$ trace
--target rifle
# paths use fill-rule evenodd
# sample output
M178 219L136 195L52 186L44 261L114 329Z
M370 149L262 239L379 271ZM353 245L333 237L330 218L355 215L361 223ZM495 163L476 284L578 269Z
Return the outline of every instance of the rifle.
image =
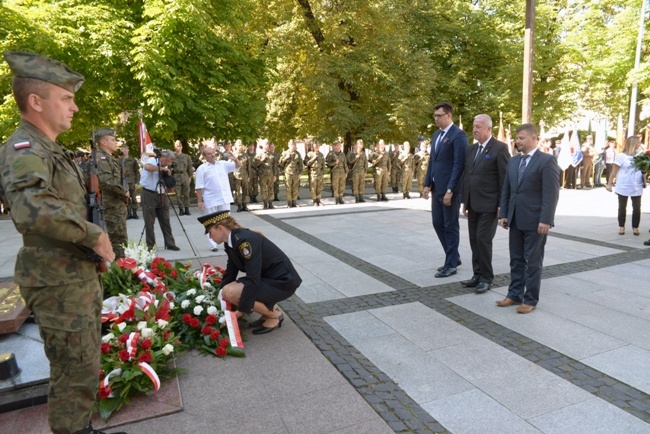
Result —
M90 140L91 148L91 156L87 183L88 197L88 220L97 225L106 233L105 216L105 208L103 204L98 178L96 173L97 159L94 129ZM85 248L90 259L97 263L97 266L100 272L107 272L107 267L104 259L91 249Z
M122 186L127 193L129 192L129 188L127 179L125 161L126 163L126 157L122 154L121 161L121 180ZM130 198L125 196L125 203L128 205L130 201Z

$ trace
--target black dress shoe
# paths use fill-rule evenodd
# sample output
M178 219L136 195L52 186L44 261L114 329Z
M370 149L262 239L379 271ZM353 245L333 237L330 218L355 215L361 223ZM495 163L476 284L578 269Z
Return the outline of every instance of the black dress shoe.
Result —
M643 243L645 246L650 246L650 239L646 241Z
M491 287L491 284L490 284L486 282L480 282L475 288L475 292L480 294L483 293L487 292Z
M261 317L261 318L255 321L249 323L249 328L257 328L263 325L264 321L266 321L267 318Z
M214 252L218 252L219 249L216 247L212 248L211 247L211 251Z
M166 246L165 249L168 250L176 251L180 251L180 248L176 246Z
M272 327L268 327L262 326L254 330L253 331L252 333L256 335L264 334L269 333L276 329L281 327L284 320L284 317L282 313L278 318L278 323L276 326Z
M441 271L436 274L435 275L436 278L442 278L451 276L456 274L458 269L454 268L444 267Z
M480 282L478 278L475 276L474 275L471 279L459 282L462 283L460 284L466 287L476 287L478 286Z
M441 271L445 268L444 264L443 266L437 268L437 271ZM457 263L457 266L461 266L462 265L462 261L459 259Z

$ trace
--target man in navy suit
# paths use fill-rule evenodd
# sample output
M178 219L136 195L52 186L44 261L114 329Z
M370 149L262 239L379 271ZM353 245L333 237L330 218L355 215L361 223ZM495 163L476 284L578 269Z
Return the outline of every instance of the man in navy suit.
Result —
M468 219L469 240L472 253L472 261L473 275L471 279L460 282L463 286L475 288L475 293L484 293L490 289L494 276L492 264L493 240L496 232L502 188L510 155L507 145L495 139L492 135L492 120L487 114L479 114L474 118L473 127L473 137L478 142L468 147L465 164L462 201L464 214Z
M511 281L506 298L495 303L501 307L520 305L517 309L518 313L527 314L534 310L539 300L544 249L548 233L552 226L559 196L561 171L554 157L537 150L538 131L533 124L522 124L516 131L516 143L521 154L512 158L508 165L506 178L502 190L500 217L500 225L506 229L510 228L509 239Z
M458 249L459 243L459 211L462 193L463 174L465 163L465 158L468 141L467 135L452 122L453 108L449 103L441 102L436 105L434 115L436 126L440 129L433 134L431 143L430 160L424 182L423 198L427 200L432 190L432 219L434 228L445 253L445 262L434 277L448 277L455 274L460 261Z

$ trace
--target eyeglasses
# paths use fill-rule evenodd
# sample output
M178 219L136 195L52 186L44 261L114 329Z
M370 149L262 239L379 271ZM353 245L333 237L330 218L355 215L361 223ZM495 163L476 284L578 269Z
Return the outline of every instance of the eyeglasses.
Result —
M436 118L440 118L445 116L449 114L448 113L445 113L441 114L434 114L435 119Z

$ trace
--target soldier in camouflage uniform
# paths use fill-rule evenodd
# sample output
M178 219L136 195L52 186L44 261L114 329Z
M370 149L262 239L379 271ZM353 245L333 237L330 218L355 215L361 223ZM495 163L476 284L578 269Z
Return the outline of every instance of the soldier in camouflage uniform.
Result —
M328 154L326 158L326 163L329 168L330 166L330 175L333 194L336 204L344 204L343 197L345 189L345 184L348 170L346 156L341 150L341 141L338 141L333 144L333 149Z
M234 183L235 201L238 205L237 212L248 211L247 204L249 201L249 184L251 168L251 162L244 146L241 140L237 140L235 143L235 147L234 154L241 163L241 167L234 173Z
M191 215L189 210L190 202L190 181L193 176L193 169L191 157L187 154L183 153L183 146L180 141L176 141L175 146L176 156L172 165L172 170L176 183L175 190L179 211L178 215Z
M288 149L284 151L279 161L280 166L284 167L285 182L286 188L287 207L297 207L296 201L297 199L300 186L300 178L304 167L303 164L302 158L297 151L297 147L294 141L290 140L288 144Z
M136 190L140 175L140 167L137 160L133 157L129 156L129 148L126 144L121 147L122 156L119 163L123 166L123 170L126 176L126 181L128 186L129 196L127 207L127 219L137 219L139 218L137 214L138 204L136 198Z
M275 159L275 163L277 167L277 172L280 173L280 155L276 152L275 151L275 145L271 141L270 146L270 150L273 155L274 155ZM279 201L279 196L278 198L279 190L279 176L277 176L273 186L273 201Z
M355 196L355 203L361 203L365 202L364 196L365 188L365 180L368 162L364 147L363 140L360 139L356 141L355 149L350 150L347 161L352 171L352 189Z
M111 156L117 150L117 142L115 138L115 131L110 128L99 128L94 132L97 149L96 156L96 162L89 162L96 165L96 171L105 209L105 224L116 258L124 258L124 245L128 242L127 229L126 225L127 209L126 203L129 196L128 190L123 183L122 170L119 160Z
M402 147L402 151L399 156L399 160L400 164L402 180L402 186L403 198L410 199L410 190L412 186L413 175L414 171L414 156L410 152L410 143L405 141Z
M428 168L430 155L428 154L426 143L420 147L420 151L414 155L414 159L415 175L417 179L418 189L421 198L422 197L424 186L424 180Z
M278 166L274 155L271 151L271 146L267 139L263 145L264 152L256 156L253 163L258 172L261 194L264 205L264 209L275 209L272 202L273 198L273 189L274 183L278 177L279 173Z
M385 144L383 140L379 140L375 150L371 155L369 160L374 169L374 180L377 197L377 201L389 201L385 194L390 175L391 161L390 154L385 149Z
M392 145L392 152L388 152L391 158L390 175L390 180L393 193L397 193L399 191L399 187L401 178L401 164L399 160L400 150L400 145Z
M248 157L250 164L250 177L249 186L248 190L250 199L250 203L258 203L257 199L259 184L258 171L253 163L256 156L255 143L248 143L248 148L246 153Z
M0 149L1 193L11 207L13 224L23 236L23 245L17 256L14 277L27 306L35 315L50 365L50 386L48 396L48 422L53 433L94 433L90 422L99 382L100 356L100 323L102 300L102 289L95 262L88 254L93 252L108 261L114 261L114 254L108 237L100 227L87 221L87 193L82 173L74 162L72 152L64 149L56 140L57 136L70 128L73 115L78 110L73 97L83 82L83 77L58 61L29 53L4 52L13 74L13 91L22 119L16 130Z
M310 191L314 206L322 206L321 199L325 169L325 156L319 151L320 146L318 142L314 141L312 144L312 150L305 156L304 163L310 175Z

